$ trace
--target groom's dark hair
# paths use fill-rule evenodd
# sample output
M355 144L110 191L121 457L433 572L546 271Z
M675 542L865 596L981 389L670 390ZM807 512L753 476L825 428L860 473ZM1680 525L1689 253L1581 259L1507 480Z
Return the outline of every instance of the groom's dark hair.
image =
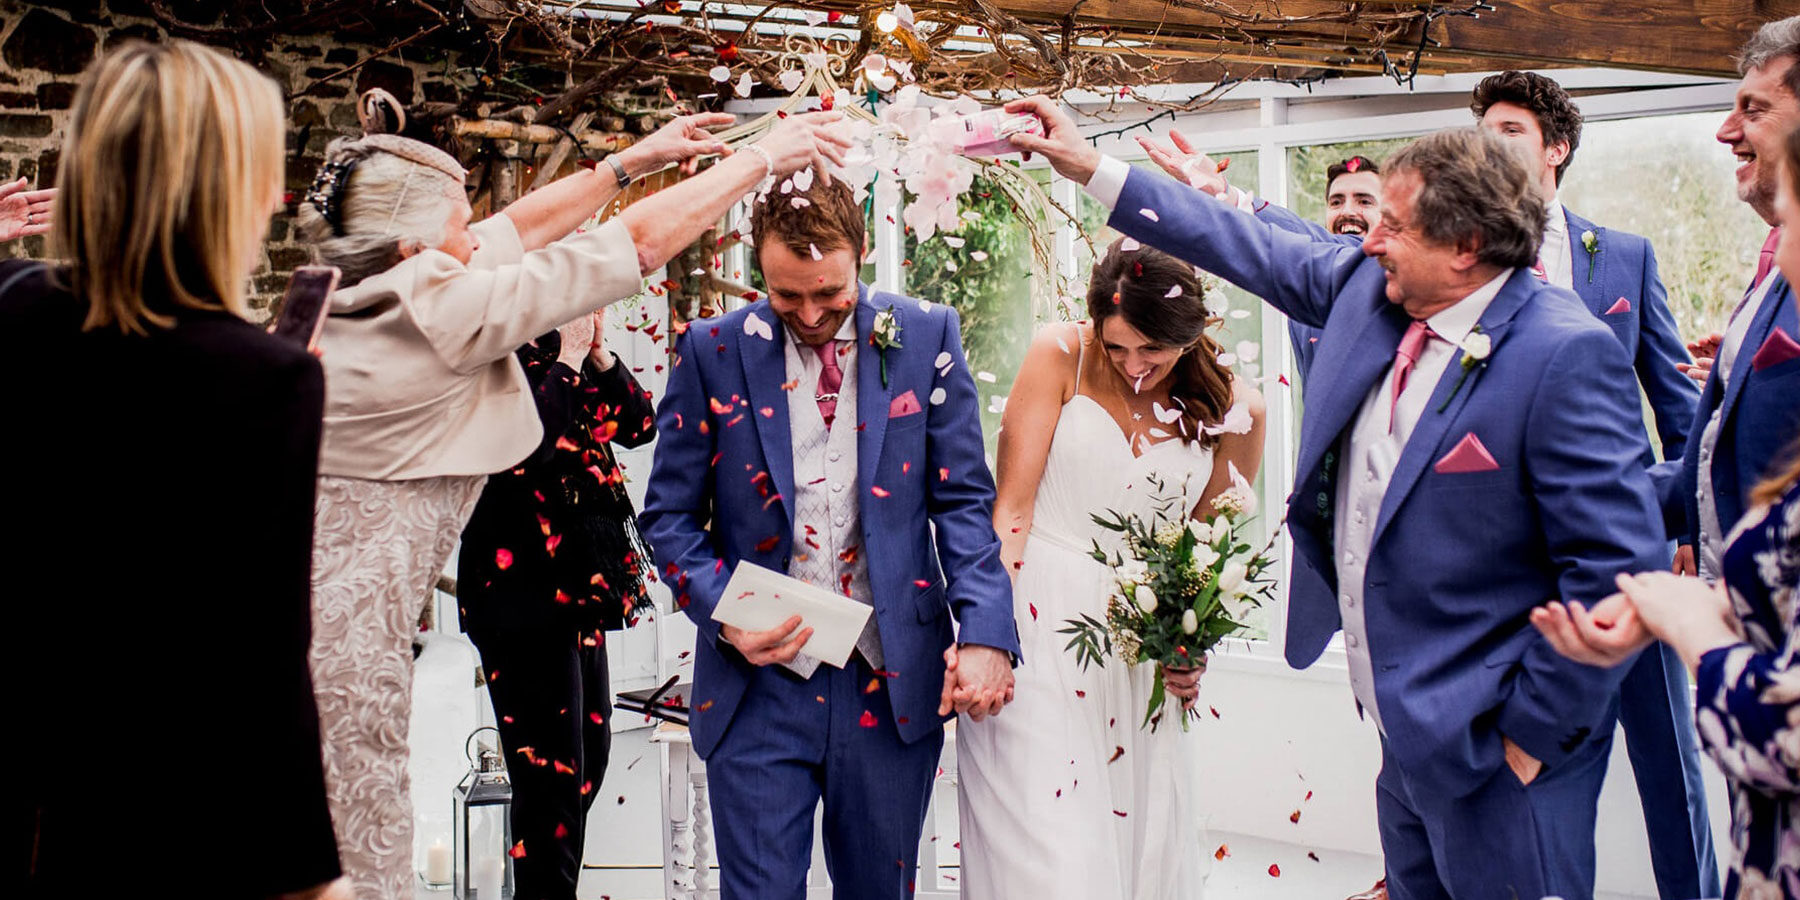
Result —
M763 199L753 204L751 223L753 244L758 249L771 240L781 242L797 255L806 256L815 247L822 252L846 248L859 260L864 251L866 228L864 211L848 186L835 178L828 183L820 176L806 191L793 190L789 194L773 190Z

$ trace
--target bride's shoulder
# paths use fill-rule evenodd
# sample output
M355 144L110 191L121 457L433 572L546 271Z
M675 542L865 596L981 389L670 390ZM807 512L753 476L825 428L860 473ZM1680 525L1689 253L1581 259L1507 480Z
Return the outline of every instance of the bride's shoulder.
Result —
M1028 349L1020 371L1020 381L1038 385L1061 384L1065 395L1072 393L1083 354L1082 347L1089 338L1090 329L1084 322L1051 322L1039 328Z

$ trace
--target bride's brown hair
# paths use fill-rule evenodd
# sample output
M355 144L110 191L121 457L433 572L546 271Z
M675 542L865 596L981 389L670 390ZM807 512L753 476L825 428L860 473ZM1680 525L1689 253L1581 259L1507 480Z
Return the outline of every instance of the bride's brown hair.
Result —
M1112 243L1091 273L1087 304L1097 340L1107 318L1117 315L1151 341L1164 346L1185 348L1174 368L1170 394L1182 411L1180 436L1211 447L1218 437L1205 434L1201 426L1221 423L1232 402L1231 372L1217 361L1222 347L1205 331L1212 320L1204 302L1200 280L1193 267L1161 251L1134 244L1127 251L1124 237Z

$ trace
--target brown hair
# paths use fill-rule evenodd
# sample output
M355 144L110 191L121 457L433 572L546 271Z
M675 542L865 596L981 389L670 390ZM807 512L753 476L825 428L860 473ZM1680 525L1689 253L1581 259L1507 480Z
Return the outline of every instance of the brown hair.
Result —
M848 248L854 257L860 258L864 252L866 227L863 209L856 201L850 188L841 181L819 176L808 190L784 194L774 190L754 202L751 217L752 241L755 248L763 247L766 241L778 240L799 256L807 256L813 247L825 251Z
M1788 57L1796 63L1785 73L1783 84L1792 96L1800 97L1800 15L1764 23L1738 52L1735 58L1739 75L1748 75L1753 69L1760 69L1783 57Z
M1800 480L1800 438L1789 445L1783 455L1781 466L1752 489L1751 498L1752 504L1772 504L1778 501L1787 490ZM1789 209L1800 210L1800 186L1796 180L1800 178L1800 127L1789 131L1784 142L1783 172L1782 189L1788 191Z
M1478 259L1505 268L1530 267L1537 259L1548 210L1521 158L1504 140L1478 128L1456 128L1427 134L1408 144L1387 160L1386 181L1403 172L1411 172L1420 179L1412 217L1425 237L1438 244L1452 245L1471 236L1479 241Z
M1097 338L1106 319L1117 314L1148 339L1165 346L1186 348L1175 366L1170 395L1182 409L1182 437L1210 447L1219 437L1203 433L1201 425L1221 423L1233 400L1231 371L1217 361L1222 348L1205 330L1212 321L1204 302L1203 289L1195 268L1170 255L1140 244L1126 251L1123 237L1113 242L1091 274L1087 305Z
M1329 165L1326 170L1328 191L1331 184L1338 178L1346 174L1364 172L1379 175L1381 170L1377 162L1360 155L1354 155L1345 160Z
M114 326L126 333L145 334L150 326L168 327L177 308L223 310L245 316L247 283L281 188L284 168L284 116L280 92L274 82L248 65L198 44L174 39L162 45L131 41L104 56L83 75L78 88L58 176L50 253L69 262L57 275L89 306L84 329Z
M1469 107L1478 121L1493 104L1503 102L1512 103L1531 111L1539 124L1545 148L1562 141L1568 142L1568 153L1555 170L1555 180L1559 185L1571 163L1579 143L1584 119L1582 114L1565 89L1552 79L1533 72L1510 70L1485 77L1476 87Z

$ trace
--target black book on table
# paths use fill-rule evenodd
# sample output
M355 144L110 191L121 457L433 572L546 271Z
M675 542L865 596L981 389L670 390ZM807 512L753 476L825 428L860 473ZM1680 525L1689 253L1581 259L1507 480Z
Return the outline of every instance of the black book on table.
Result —
M686 727L689 723L688 699L691 693L691 683L679 681L679 676L672 676L659 687L618 693L614 705L619 709L637 713Z

